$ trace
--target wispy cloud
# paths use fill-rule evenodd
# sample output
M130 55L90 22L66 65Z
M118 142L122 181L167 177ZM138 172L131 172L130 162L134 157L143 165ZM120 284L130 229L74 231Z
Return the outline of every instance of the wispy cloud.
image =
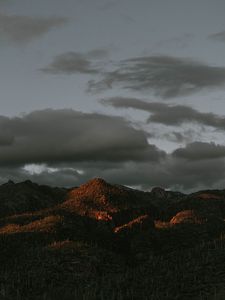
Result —
M211 113L204 113L185 105L174 105L158 102L146 102L136 98L114 97L106 99L100 100L101 104L112 106L116 108L132 108L149 112L151 114L147 122L152 122L175 126L181 125L183 123L197 123L202 125L215 127L216 129L225 130L225 117L221 116Z
M51 17L47 18L39 17L35 17L16 15L11 15L0 13L0 36L2 36L13 42L18 43L26 43L31 41L45 34L50 30L57 27L64 25L68 21L66 18L58 17Z
M90 74L95 74L99 73L99 69L98 67L94 65L93 61L106 58L108 55L108 50L104 49L95 49L85 53L73 52L69 52L61 54L55 57L52 62L47 66L41 69L43 72L51 74L73 74L77 73Z
M219 32L209 35L208 37L213 40L218 41L225 42L225 30L220 32Z
M185 58L179 58L167 56L151 56L147 57L140 57L128 59L119 62L117 68L113 71L104 71L102 79L89 81L89 91L96 92L113 88L115 86L134 91L153 91L155 95L165 98L170 98L194 93L204 89L211 89L225 86L225 67L218 67L205 64Z

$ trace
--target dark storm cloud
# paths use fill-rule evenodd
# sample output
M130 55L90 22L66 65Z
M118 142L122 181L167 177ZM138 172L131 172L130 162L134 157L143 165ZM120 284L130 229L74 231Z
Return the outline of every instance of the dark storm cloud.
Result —
M67 22L67 18L55 17L44 18L42 17L35 17L16 15L7 15L0 12L0 36L5 37L10 40L17 43L26 43L36 38L37 38L46 33L53 28L61 26Z
M221 157L216 158L212 159L211 156L209 159L189 160L185 158L177 157L172 158L168 159L166 168L171 177L167 178L164 176L163 180L166 187L173 187L173 189L192 190L204 189L213 188L224 188L225 164L225 159ZM160 178L157 179L160 180Z
M149 145L147 139L147 134L143 131L134 129L129 122L122 118L92 113L83 113L70 110L50 110L36 111L22 117L7 118L3 118L0 124L0 132L7 132L9 136L13 138L13 143L3 147L0 146L0 165L20 165L30 163L76 162L83 161L108 161L113 162L134 160L137 161L157 161L165 154L153 145Z
M0 118L1 133L7 131L8 137L14 137L12 143L0 145L0 184L10 179L18 181L30 179L36 182L62 186L76 186L93 177L102 177L111 182L148 189L154 186L160 186L171 189L190 190L201 188L223 188L225 173L225 146L211 143L203 143L197 142L189 144L184 148L178 148L171 154L166 154L154 146L148 144L145 132L133 128L130 123L119 117L115 117L98 114L76 112L72 110L44 110L31 113L22 117L8 118L4 117Z
M6 121L7 123L8 118L3 116L0 116L0 147L4 146L8 146L13 144L14 140L14 136L6 129L4 125L5 123Z
M56 171L51 173L47 171L37 174L31 174L25 171L23 167L12 166L11 168L1 167L0 171L0 183L3 183L11 179L15 181L30 179L35 182L61 186L77 186L94 177L101 177L110 182L127 185L149 190L155 186L160 186L174 190L191 191L200 189L217 188L224 188L225 168L225 159L221 158L193 160L189 160L184 158L171 155L167 155L157 163L148 161L148 162L135 161L115 163L110 164L102 162L85 162L72 165L74 169L66 168L59 165ZM80 166L84 170L83 175L76 171Z
M105 50L98 49L89 52L85 54L83 54L76 52L69 52L59 55L55 57L52 63L51 63L46 67L41 69L43 72L51 74L71 74L78 73L91 74L95 74L99 72L97 68L93 66L91 58L92 59L97 59L101 57L105 57L107 55L107 51Z
M161 186L165 188L181 190L185 191L206 188L224 188L225 166L225 161L224 157L216 157L212 159L212 157L203 159L193 159L193 160L168 154L166 157L157 164L145 163L140 162L136 163L131 162L125 164L116 170L107 170L99 175L103 175L110 180L122 182L128 185L141 186L144 190L154 186Z
M6 181L11 180L15 182L19 182L24 181L28 179L36 183L54 186L67 187L76 186L80 184L84 179L84 176L80 175L75 169L69 168L61 168L57 169L53 172L49 172L48 170L44 170L43 172L39 173L30 173L26 171L23 167L19 168L15 167L10 168L4 167L0 169L0 184L3 183L8 182Z
M5 146L9 146L13 144L14 138L13 136L2 134L0 132L0 147Z
M212 159L188 160L188 159L168 154L157 163L147 162L140 162L134 161L117 164L113 167L106 167L102 165L101 167L97 164L89 166L87 164L84 168L85 172L84 176L79 179L85 181L89 178L97 176L105 178L107 181L115 183L124 184L130 186L136 186L145 189L150 189L155 186L161 186L169 189L186 191L209 188L224 188L225 166L225 159L222 157Z
M209 35L209 38L216 41L220 41L225 42L225 31L223 31Z
M225 130L225 118L212 113L203 113L190 107L182 105L171 105L163 103L157 102L147 102L134 98L117 97L113 97L108 99L104 99L99 102L106 105L110 105L116 108L132 108L149 112L152 114L147 121L152 122L160 123L166 125L171 125L176 126L186 122L194 123L198 123L206 126L210 126L214 127L218 129Z
M190 160L196 160L213 159L223 157L225 157L225 146L221 145L218 145L214 143L198 142L192 142L194 143L187 144L185 148L181 148L174 151L173 154L174 156L184 158Z
M141 57L133 58L121 61L116 70L109 72L105 72L102 79L98 81L93 80L89 81L89 85L88 90L94 92L112 88L113 86L118 85L125 89L129 89L133 91L144 91L151 90L158 96L165 98L169 98L191 94L205 88L217 88L225 85L225 67L220 67L212 66L195 61L184 58L179 58L167 56L151 56L147 57Z

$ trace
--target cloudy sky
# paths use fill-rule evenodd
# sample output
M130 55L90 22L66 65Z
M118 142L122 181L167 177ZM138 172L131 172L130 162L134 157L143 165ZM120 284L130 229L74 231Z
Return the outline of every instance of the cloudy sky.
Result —
M225 188L225 4L224 0L70 0L0 0L0 82L1 86L0 103L0 184L10 179L16 181L28 179L41 183L63 186L76 186L93 177L102 177L109 181L148 190L155 186L190 192L198 189L213 188Z

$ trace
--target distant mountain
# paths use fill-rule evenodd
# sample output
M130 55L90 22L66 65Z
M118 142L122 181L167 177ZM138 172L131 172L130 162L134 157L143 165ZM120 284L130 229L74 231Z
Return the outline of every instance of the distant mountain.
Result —
M50 207L59 203L63 201L67 193L67 189L61 188L54 188L44 185L39 185L28 180L20 183L14 183L12 180L0 186L0 217L19 213L26 212L36 211L41 209Z

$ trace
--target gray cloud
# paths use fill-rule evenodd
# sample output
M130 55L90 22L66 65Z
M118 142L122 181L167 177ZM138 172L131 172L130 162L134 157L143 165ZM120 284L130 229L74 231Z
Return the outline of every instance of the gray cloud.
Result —
M102 177L110 182L133 186L144 189L150 189L154 186L160 186L174 190L191 191L202 188L224 188L225 167L224 146L207 143L195 143L189 145L185 148L179 148L171 154L164 155L160 155L160 159L156 159L152 160L150 153L146 159L140 159L140 155L134 156L128 154L133 152L132 146L126 151L127 159L121 157L116 148L109 144L105 149L99 147L98 156L93 149L92 143L87 136L84 148L86 158L77 156L77 151L73 152L74 158L66 161L64 157L68 158L68 154L61 145L67 139L68 145L74 149L72 145L69 132L63 141L60 134L57 136L58 140L56 144L43 140L42 143L47 143L44 147L40 142L40 140L36 141L39 130L43 130L42 126L38 127L33 125L32 133L37 132L32 139L37 152L42 160L31 157L33 149L30 150L31 143L25 142L28 148L24 148L26 159L21 159L21 154L17 154L17 159L22 165L12 164L8 161L8 166L1 163L0 172L0 183L6 182L9 178L15 181L29 179L38 183L62 186L76 186L94 177ZM38 168L43 160L43 150L47 151L47 147L51 149L45 154L46 166L41 172L28 172L27 166L35 160ZM75 128L71 120L66 125L61 123L62 129L56 128L55 137L57 133L64 134L72 127ZM55 159L55 154L57 150L61 154L60 159ZM108 146L109 155L105 157L104 152ZM78 135L75 143L79 145L80 139ZM50 141L52 133L51 128L48 134ZM13 143L15 148L14 155L16 155L18 148ZM88 131L89 125L87 128L84 126L83 132ZM117 134L122 138L118 127ZM99 140L97 132L94 139ZM101 143L108 143L104 138ZM120 143L120 147L124 147L124 143ZM52 159L48 158L51 151ZM100 126L107 126L104 122ZM87 122L84 118L83 123ZM26 137L27 133L23 131ZM127 138L123 136L124 141ZM98 157L103 154L103 157Z
M225 129L225 117L219 116L215 114L211 113L203 113L190 107L182 105L171 105L163 103L157 102L151 102L149 103L135 98L115 97L110 98L101 100L100 102L105 105L110 105L116 108L132 108L149 112L152 114L147 121L152 122L160 123L166 125L171 125L176 126L186 122L190 122L191 123L195 122L207 126L211 126L223 130Z
M218 145L214 143L198 142L192 142L194 143L187 144L185 148L181 148L174 151L173 154L174 156L187 159L190 160L198 160L213 159L218 158L225 157L225 146L221 145Z
M148 189L154 186L162 186L166 188L183 190L188 191L200 188L222 188L225 174L225 146L211 143L203 143L197 142L189 144L184 148L178 148L172 154L167 154L147 142L148 135L143 131L135 129L129 122L120 117L110 116L94 113L84 113L71 110L49 110L35 111L21 117L0 117L0 184L10 179L17 181L28 179L41 183L63 186L73 186L78 185L93 177L102 177L111 182Z
M193 160L180 157L173 157L168 160L166 168L171 177L167 179L163 177L166 186L184 190L193 190L213 188L224 188L224 179L225 173L224 169L225 165L225 161L224 157L220 157L212 159L211 156L208 160L205 156L205 159L199 159Z
M179 190L188 192L200 189L219 188L224 188L225 166L225 158L221 158L193 160L189 160L185 158L168 155L157 163L148 161L148 162L135 161L115 163L99 162L70 163L69 166L74 168L67 168L62 165L57 165L57 171L51 173L44 171L38 174L30 174L21 167L14 166L10 167L0 167L0 183L6 182L10 179L17 181L29 179L35 182L46 184L61 186L77 186L93 177L104 177L108 182L117 183L149 190L155 186L160 186L174 190ZM76 171L79 167L83 170L83 175Z
M89 81L88 90L92 92L98 92L102 90L109 89L116 85L117 86L134 91L153 91L158 96L165 98L169 98L191 94L205 88L209 88L209 89L221 87L225 85L225 67L220 67L212 66L195 61L184 58L179 58L167 56L151 56L147 57L141 57L133 58L121 61L116 70L109 72L105 72L102 79L98 81L93 80Z
M208 36L209 38L216 41L220 41L225 42L225 31L220 31L222 32L215 33Z
M29 163L54 163L88 161L108 161L113 162L134 160L135 161L157 161L165 154L153 145L149 145L147 138L147 134L143 131L133 128L131 124L123 118L103 115L94 113L83 113L70 110L50 110L36 111L22 117L6 118L0 118L0 132L7 132L9 137L13 139L13 143L0 147L0 165L21 165Z
M0 147L4 146L8 146L12 145L14 141L14 137L9 135L1 134L0 135Z
M93 66L92 60L107 57L108 53L108 51L104 49L95 49L84 54L76 52L70 52L64 53L55 57L52 63L51 63L46 67L41 69L43 72L51 74L71 74L78 73L91 74L95 74L99 73L99 71L97 67Z
M3 116L0 116L0 147L4 146L8 146L12 145L14 141L14 137L11 133L7 128L5 128L4 124L7 122L8 118Z
M116 169L107 169L98 172L98 175L103 177L110 181L122 183L127 185L140 187L144 189L150 189L151 187L158 186L175 190L190 191L201 189L216 188L224 188L225 165L225 161L224 157L219 157L211 159L189 160L185 158L172 155L167 155L165 159L156 164L137 162L138 163L132 162L125 163Z
M19 43L26 43L36 38L37 38L46 33L53 28L58 27L63 25L67 22L67 18L55 17L44 18L40 17L34 17L15 15L7 15L0 12L0 35L14 42Z
M148 161L144 162L138 161L134 161L119 163L111 165L94 163L90 165L82 165L84 170L84 174L78 178L78 184L96 176L105 178L107 181L126 185L139 187L143 189L150 189L155 186L161 186L168 189L187 191L205 188L224 188L225 166L225 161L224 157L220 157L212 159L189 160L185 158L173 156L168 154L165 158L156 163Z
M171 131L167 133L161 134L156 132L155 135L156 138L162 138L172 142L179 143L188 143L192 142L195 138L196 133L192 130L191 129L187 130L183 131L185 132ZM198 137L199 139L199 135L198 133Z
M41 184L45 184L53 186L67 187L76 186L78 185L84 180L85 176L80 174L75 170L77 169L60 167L53 172L49 172L48 170L43 170L42 172L38 173L31 173L25 170L25 169L21 167L17 167L13 166L15 167L1 167L0 172L0 184L3 183L7 182L8 180L12 180L15 182L19 182L24 181L28 179L34 182Z

